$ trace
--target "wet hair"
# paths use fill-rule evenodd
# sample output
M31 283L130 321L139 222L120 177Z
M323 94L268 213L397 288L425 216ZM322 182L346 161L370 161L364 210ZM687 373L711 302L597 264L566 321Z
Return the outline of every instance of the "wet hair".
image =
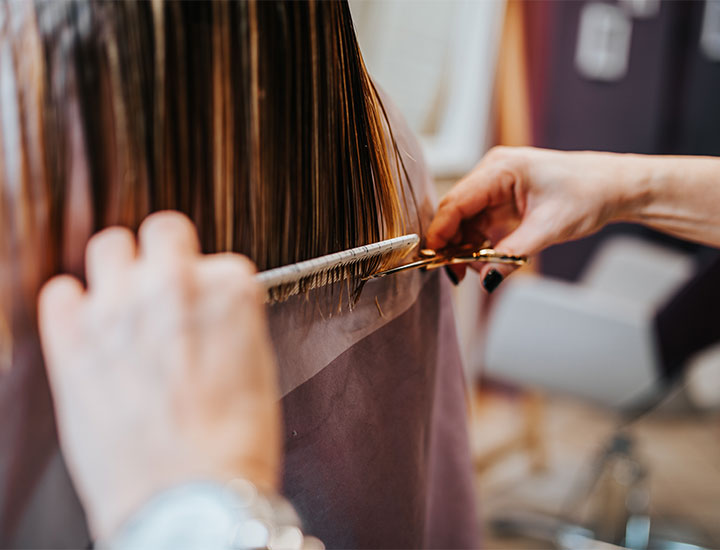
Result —
M0 434L0 449L5 457L0 470L0 546L7 543L26 505L29 494L56 444L51 401L42 364L35 315L36 296L44 280L63 270L82 276L82 253L92 232L117 223L135 229L148 213L172 208L186 213L197 225L204 252L235 251L248 255L262 270L404 234L415 209L411 190L381 102L362 62L347 2L99 2L44 1L0 3L0 378L0 408L8 422ZM349 295L355 296L365 275L395 260L389 259L348 267Z
M18 284L30 311L41 283L59 271L72 269L67 259L86 235L71 228L86 223L88 233L116 223L135 228L150 211L180 209L196 223L204 252L235 251L248 255L262 270L404 234L414 200L382 104L364 66L346 2L74 2L52 1L2 5L0 34L0 216L0 345L8 349ZM358 289L365 274L384 266L376 263L351 267L350 282ZM85 173L86 188L72 182L78 171Z

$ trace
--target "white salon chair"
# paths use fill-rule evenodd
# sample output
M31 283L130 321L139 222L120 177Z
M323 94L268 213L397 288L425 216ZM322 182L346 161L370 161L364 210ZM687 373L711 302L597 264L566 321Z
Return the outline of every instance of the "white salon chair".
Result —
M618 237L607 242L589 264L579 282L574 283L533 276L510 278L493 311L485 348L485 368L488 376L588 398L615 408L637 405L637 400L660 390L663 382L654 323L656 313L694 273L693 259L686 254L630 237Z
M570 510L591 509L583 524L572 523L577 517L560 518L519 512L499 518L493 523L499 530L546 540L561 548L597 548L608 543L631 548L696 549L701 547L676 540L650 521L647 469L635 453L633 439L624 428L639 415L650 411L667 395L673 381L679 378L692 353L718 336L712 330L693 341L694 312L702 309L704 299L712 316L720 293L706 291L719 285L717 260L710 271L699 268L691 255L632 237L617 237L606 242L592 260L578 282L567 282L534 276L516 277L508 280L492 311L485 347L485 365L487 377L593 400L617 412L622 423L590 467L584 483L572 495ZM692 291L698 279L702 290ZM704 359L706 370L714 359ZM674 341L666 335L681 333Z

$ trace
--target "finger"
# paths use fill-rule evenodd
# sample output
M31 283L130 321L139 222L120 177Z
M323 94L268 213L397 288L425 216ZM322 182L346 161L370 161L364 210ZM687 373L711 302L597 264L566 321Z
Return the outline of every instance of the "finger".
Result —
M511 264L487 263L482 263L478 262L471 265L470 267L478 273L481 279L482 285L486 292L491 293L512 273L519 267Z
M462 215L454 202L442 202L426 234L426 243L427 247L437 250L443 248L454 239L457 240L462 219Z
M427 247L436 249L444 247L456 237L460 230L462 222L470 219L482 213L487 207L499 205L514 199L512 190L517 177L513 171L506 168L487 168L481 163L474 171L456 185L445 197L441 202L437 212L427 232Z
M246 258L238 254L226 253L204 257L197 265L197 277L201 298L198 302L202 308L201 316L204 321L205 328L213 330L217 336L229 339L234 342L243 341L251 342L255 345L269 341L269 336L265 308L265 289L257 282L255 266ZM262 374L256 369L250 369L246 375L254 373L264 378L275 374Z
M447 265L445 268L448 277L454 285L458 285L464 278L466 273L467 265L458 264L456 265Z
M496 245L495 250L503 254L529 256L537 253L545 247L545 239L541 231L538 231L532 221L526 221ZM478 272L485 290L491 294L503 281L519 267L512 264L486 263L475 263L471 267Z
M196 256L201 251L195 226L184 214L172 211L165 211L152 214L145 219L139 228L139 244L141 256L148 259L166 261L170 259L174 260Z
M257 270L255 264L243 255L232 253L221 253L201 257L202 261L198 265L198 279L203 286L220 297L223 293L215 289L222 289L226 297L236 295L244 299L248 298L260 305L264 302L264 291L256 279Z
M87 245L85 258L87 283L90 290L112 285L119 278L124 276L127 270L132 264L136 256L136 250L135 237L129 229L121 227L112 227L99 232L90 239Z
M499 252L505 254L521 256L528 256L535 255L554 242L554 231L548 229L551 224L539 222L537 215L533 214L526 219L516 228L496 244L495 249Z
M83 288L79 280L69 275L61 275L55 277L46 283L39 293L38 302L38 320L42 346L49 369L60 363L56 360L57 355L63 346L71 346L76 344L75 339L77 320L85 295Z

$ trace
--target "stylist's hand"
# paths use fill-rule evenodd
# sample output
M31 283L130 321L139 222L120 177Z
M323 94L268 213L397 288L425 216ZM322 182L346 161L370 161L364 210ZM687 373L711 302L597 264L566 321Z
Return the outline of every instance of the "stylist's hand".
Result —
M627 191L627 183L635 180L627 172L647 162L628 155L586 152L563 152L531 148L498 147L491 150L472 171L445 196L427 233L427 246L436 249L463 242L481 243L487 236L498 251L513 255L532 255L553 244L582 237L594 232L610 221L621 217L625 208L635 199ZM516 267L499 264L475 263L471 267L479 272L486 289L491 292ZM458 277L464 276L464 267L455 267ZM630 190L635 194L637 187Z
M227 480L241 476L268 490L277 488L280 456L279 415L275 365L268 336L261 291L253 279L254 267L246 258L231 254L201 256L195 230L189 219L178 213L165 212L152 215L140 226L138 246L132 233L124 228L108 228L91 239L86 251L87 291L72 276L57 276L44 287L39 300L40 327L63 452L96 537L108 537L129 515L155 492L179 482L202 479Z

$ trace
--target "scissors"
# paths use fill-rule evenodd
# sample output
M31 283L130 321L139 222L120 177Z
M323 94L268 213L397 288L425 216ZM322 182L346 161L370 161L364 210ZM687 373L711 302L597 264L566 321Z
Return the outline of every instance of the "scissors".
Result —
M407 270L419 268L426 270L432 270L451 265L479 262L499 263L520 266L527 264L529 260L527 256L517 256L500 253L490 247L490 242L486 241L480 245L468 244L447 247L439 250L427 249L421 249L413 260L408 263L376 273L366 279L379 278Z

